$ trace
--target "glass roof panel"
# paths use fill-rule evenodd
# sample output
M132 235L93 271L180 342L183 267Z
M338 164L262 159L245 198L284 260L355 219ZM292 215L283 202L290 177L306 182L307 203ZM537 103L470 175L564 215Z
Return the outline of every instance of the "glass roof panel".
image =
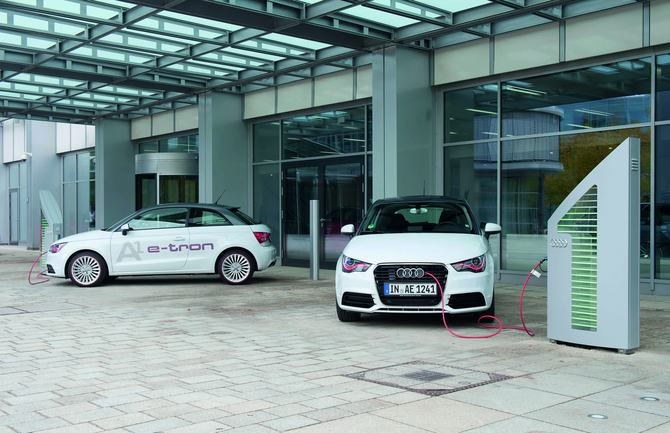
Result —
M341 13L352 16L380 23L397 28L417 23L419 21L367 7L360 5L343 10Z
M313 41L299 38L275 33L271 33L263 37L270 40L303 47L308 49L315 50L322 49L333 45L326 44Z
M421 3L427 6L431 6L437 8L451 12L459 12L467 9L471 9L479 6L492 3L488 0L419 0L414 3Z
M191 23L208 27L212 27L209 30L221 29L231 31L239 30L243 28L243 27L228 23L182 14L170 11L162 11L157 14L157 16L168 18L171 18Z

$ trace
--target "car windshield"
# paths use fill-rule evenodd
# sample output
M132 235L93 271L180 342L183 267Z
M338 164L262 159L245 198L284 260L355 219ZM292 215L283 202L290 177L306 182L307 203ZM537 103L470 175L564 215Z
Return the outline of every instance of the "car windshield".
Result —
M478 229L468 208L464 204L446 202L414 203L410 202L402 203L385 203L374 206L366 216L362 224L360 234L417 232L477 234Z

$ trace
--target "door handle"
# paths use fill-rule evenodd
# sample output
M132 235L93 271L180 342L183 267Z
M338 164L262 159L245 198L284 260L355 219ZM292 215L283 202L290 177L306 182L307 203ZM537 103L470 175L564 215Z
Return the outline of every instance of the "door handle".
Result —
M186 239L182 237L177 237L173 239L175 240L173 241L183 241Z

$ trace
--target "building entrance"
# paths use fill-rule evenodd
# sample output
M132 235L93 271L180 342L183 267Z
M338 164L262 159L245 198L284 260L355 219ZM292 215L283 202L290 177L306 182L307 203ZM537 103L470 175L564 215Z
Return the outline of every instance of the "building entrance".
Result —
M320 256L321 268L334 269L338 258L349 241L349 237L340 233L341 227L347 224L354 224L357 228L363 216L365 203L365 193L364 158L360 157L352 157L284 164L282 171L282 213L283 253L282 264L292 266L309 266L310 245L309 240L309 224L310 200L319 200L319 211L321 247Z

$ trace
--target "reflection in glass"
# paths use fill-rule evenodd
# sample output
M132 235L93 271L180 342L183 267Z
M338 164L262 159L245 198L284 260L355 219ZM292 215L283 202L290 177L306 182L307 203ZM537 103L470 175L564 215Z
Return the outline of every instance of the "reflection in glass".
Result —
M444 151L444 193L448 196L463 198L469 202L478 223L497 222L497 154L495 142L445 147ZM493 255L497 258L498 250L498 244L500 236L491 236L490 241Z
M656 120L670 120L670 54L666 54L657 56L657 66L656 89L657 93L656 116Z
M352 108L354 109L330 111L318 114L301 116L288 119L282 121L282 146L284 159L292 159L322 156L330 156L364 152L366 140L365 133L365 107Z
M284 224L285 228L285 257L290 260L309 260L310 247L309 242L310 228L309 230L310 200L318 200L318 167L313 166L309 167L287 168L285 172L286 179L284 192L285 198Z
M254 219L260 221L271 229L271 241L275 247L280 248L280 179L279 164L270 164L268 165L260 165L254 166ZM278 148L278 141L276 141L274 146Z
M324 250L324 259L328 261L337 261L349 240L349 236L341 234L340 230L345 225L353 223L357 229L363 217L363 210L359 205L364 202L363 197L364 193L361 187L363 180L361 163L349 163L347 164L329 165L325 167L324 177L325 185L325 205L323 219L323 226L325 231Z
M72 182L77 180L76 175L76 154L71 154L63 157L63 182Z
M588 173L613 150L628 137L639 137L641 141L641 202L648 202L650 197L650 128L638 128L553 137L554 143L543 138L504 141L502 152L502 269L525 271L533 268L547 253L547 221L558 206ZM648 276L648 267L641 263L641 275L645 279L645 268Z
M77 180L86 180L95 179L95 155L94 151L89 153L82 153L77 155Z
M65 237L77 233L76 218L76 207L77 203L76 196L76 183L67 183L63 185L63 233Z
M670 279L670 170L667 169L670 167L670 125L657 127L656 140L656 150L655 193L655 274L656 278ZM648 236L649 225L647 225L647 240Z
M464 141L496 139L497 135L497 97L498 85L490 84L471 88L447 92L444 95L444 142L449 143Z
M81 182L77 183L77 209L78 233L93 230L95 230L95 181L89 182Z
M136 175L136 211L146 207L156 205L157 203L157 199L156 174L143 174L139 175Z
M272 122L257 124L253 126L253 144L254 162L276 161L280 159L279 155L280 145L280 121L274 121Z
M549 75L505 82L502 87L503 137L511 137L525 135L584 129L649 122L651 115L651 58L644 58Z
M198 203L198 192L197 188L198 184L198 176L176 175L161 175L159 178L159 189L160 193L159 198L159 204L168 203Z
M199 134L192 134L177 137L173 137L159 140L155 140L139 143L138 148L138 154L164 152L173 153L199 153Z

